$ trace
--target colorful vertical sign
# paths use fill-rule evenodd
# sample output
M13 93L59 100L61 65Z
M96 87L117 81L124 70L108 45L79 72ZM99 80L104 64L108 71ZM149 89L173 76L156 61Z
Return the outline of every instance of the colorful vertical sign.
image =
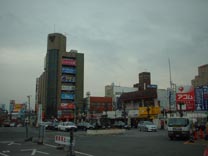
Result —
M199 111L208 110L208 86L203 86L195 88L195 107L197 111Z
M176 104L177 110L182 110L186 111L195 110L195 95L194 88L191 86L180 86L176 88Z

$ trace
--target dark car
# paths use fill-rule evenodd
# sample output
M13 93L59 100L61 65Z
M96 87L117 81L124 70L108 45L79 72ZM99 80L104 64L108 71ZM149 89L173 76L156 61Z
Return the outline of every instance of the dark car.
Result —
M124 122L122 121L118 121L114 123L114 127L119 128L130 129L131 127Z
M47 125L46 129L51 130L58 130L58 126L59 122L52 122L48 125Z
M4 120L2 124L4 128L5 127L10 127L10 125L11 121L9 120Z
M88 122L81 122L77 124L78 129L83 130L91 129L95 129L95 126L91 124Z

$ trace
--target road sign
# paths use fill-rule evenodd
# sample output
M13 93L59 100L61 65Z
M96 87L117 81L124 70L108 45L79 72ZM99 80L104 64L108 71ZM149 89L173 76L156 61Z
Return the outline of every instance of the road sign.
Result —
M63 136L57 135L55 137L55 143L60 144L66 145L70 145L70 137Z

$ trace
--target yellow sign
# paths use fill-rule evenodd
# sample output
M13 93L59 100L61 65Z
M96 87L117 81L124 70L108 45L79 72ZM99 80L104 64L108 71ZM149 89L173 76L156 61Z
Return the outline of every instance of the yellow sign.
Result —
M160 114L160 107L156 107L150 106L152 107L139 107L139 114L138 112L139 116L140 116L149 115L147 114L151 115L155 115Z

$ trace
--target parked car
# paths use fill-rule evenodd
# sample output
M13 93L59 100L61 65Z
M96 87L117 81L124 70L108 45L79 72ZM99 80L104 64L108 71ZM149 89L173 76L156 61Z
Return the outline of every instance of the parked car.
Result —
M53 122L47 121L46 122L42 122L41 121L40 126L44 126L46 130L48 126L49 125Z
M95 126L91 124L88 122L81 122L77 124L77 128L81 130L94 129L95 129Z
M77 126L72 122L60 122L58 126L58 130L65 131L71 131L69 130L74 129L76 131L77 130Z
M15 122L10 122L10 127L16 127L17 125L17 123Z
M46 129L51 130L58 130L58 128L59 122L52 122L48 125L47 125Z
M12 121L8 120L4 120L2 124L4 128L5 127L10 127L10 122Z
M143 131L149 131L147 132L152 131L157 131L157 127L153 122L149 121L140 121L138 124L138 130Z
M114 123L114 127L119 128L130 129L131 127L124 122L122 121L118 121Z

